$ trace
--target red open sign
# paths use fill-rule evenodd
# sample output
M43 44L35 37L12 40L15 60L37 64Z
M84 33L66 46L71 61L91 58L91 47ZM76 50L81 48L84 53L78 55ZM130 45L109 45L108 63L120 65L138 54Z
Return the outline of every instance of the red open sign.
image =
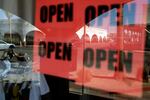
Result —
M45 38L41 39L41 35L39 35L36 31L34 40L36 44L40 46L34 48L34 60L36 61L38 57L40 61L40 72L60 77L77 80L76 81L77 84L81 84L89 87L106 90L106 91L117 92L137 96L141 96L142 86L143 55L145 38L145 32L144 28L145 21L147 15L144 13L137 16L138 9L146 11L146 6L143 6L148 3L142 3L138 0L126 4L129 0L124 1L120 0L120 1L113 0L100 2L99 0L89 1L82 1L76 0L69 2L66 0L57 1L41 0L37 0L36 7L36 26L45 34ZM111 85L105 83L113 83ZM142 4L143 9L140 5L140 4ZM119 79L119 81L115 79Z

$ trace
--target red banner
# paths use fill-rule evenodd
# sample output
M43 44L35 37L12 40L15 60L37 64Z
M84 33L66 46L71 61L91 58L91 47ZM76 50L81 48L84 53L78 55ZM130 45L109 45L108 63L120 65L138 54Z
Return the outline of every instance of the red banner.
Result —
M145 35L146 13L147 9L146 8L147 2L141 2L137 0L129 2L131 0L108 0L104 1L96 0L84 0L86 1L76 0L68 2L67 0L56 1L52 0L36 0L36 19L35 24L42 32L35 32L35 36L34 41L35 41L34 52L34 61L39 63L40 66L36 65L34 68L39 68L40 72L56 76L75 80L77 84L98 89L114 92L137 96L141 96L142 92L142 79L143 63L144 55ZM145 13L139 14L139 9Z

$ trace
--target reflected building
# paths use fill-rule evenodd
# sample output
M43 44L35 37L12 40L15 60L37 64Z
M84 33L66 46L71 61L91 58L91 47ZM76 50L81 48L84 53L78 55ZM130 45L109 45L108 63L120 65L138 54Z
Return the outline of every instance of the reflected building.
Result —
M33 41L33 33L34 35L33 30L33 26L27 22L21 19L13 19L12 18L11 23L9 23L8 19L0 19L0 39L5 40L7 42L12 42L16 44L17 45L21 45L22 43L26 43L23 45L26 45L27 40L31 42L28 44L34 44L32 43ZM9 24L11 24L11 34L10 31L10 26Z

